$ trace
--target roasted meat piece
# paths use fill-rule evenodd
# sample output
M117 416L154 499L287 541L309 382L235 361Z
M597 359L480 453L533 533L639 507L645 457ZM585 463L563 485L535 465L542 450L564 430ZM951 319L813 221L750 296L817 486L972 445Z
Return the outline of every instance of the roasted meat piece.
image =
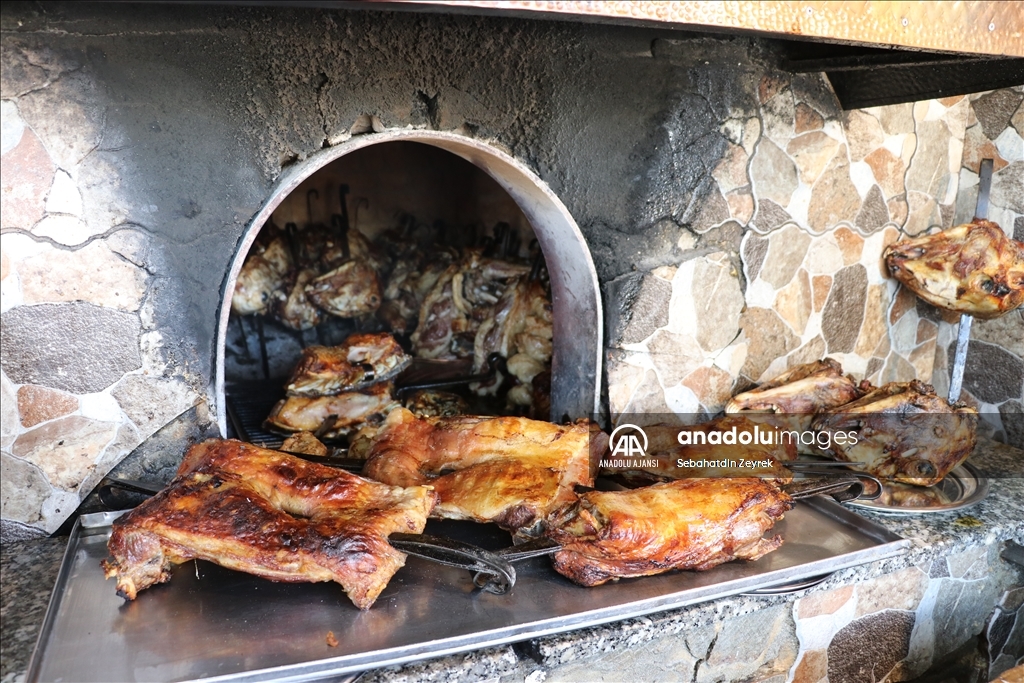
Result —
M328 456L329 450L313 433L306 431L300 431L288 437L281 445L280 450L287 453L317 456Z
M353 259L314 279L306 286L305 292L310 301L326 312L339 317L354 317L375 312L381 303L381 290L377 274L372 266L364 260Z
M392 386L391 382L383 382L359 391L345 392L337 395L318 397L290 396L276 403L266 421L266 427L274 431L287 432L310 431L322 438L332 439L346 435L367 423L381 420L391 411L400 405L391 395Z
M738 394L729 401L725 408L725 413L771 413L780 416L776 418L756 418L760 422L798 431L806 431L809 427L813 414L848 403L861 396L863 392L850 377L843 375L841 365L832 358L825 359L797 366L752 390Z
M722 479L697 478L673 481L627 491L590 491L553 513L547 521L545 534L563 547L553 558L555 570L579 584L593 587L617 578L653 575L676 569L705 570L735 559L756 560L782 544L781 535L766 539L762 537L792 506L791 498L773 483L754 478Z
M862 463L868 473L880 478L928 487L942 480L946 474L969 456L976 444L977 411L958 403L952 405L935 394L932 386L915 380L908 383L891 383L871 391L856 401L825 411L813 419L812 428L817 432L845 432L855 434L856 439L831 440L831 445L820 452L839 461Z
M306 286L319 275L317 270L310 268L304 268L296 273L294 278L287 290L287 294L279 298L276 305L276 317L283 324L292 329L301 331L314 328L323 320L323 313L309 299L305 291Z
M590 466L590 428L586 420L563 426L516 417L495 418L467 416L418 418L406 409L396 409L390 414L369 448L369 457L363 471L365 476L394 485L431 485L439 497L439 504L431 514L436 517L491 522L511 531L523 530L539 522L558 506L575 499L574 486L591 486L593 482Z
M103 563L107 578L116 577L118 594L131 601L139 591L170 579L173 566L196 558L273 580L288 582L339 582L357 608L368 609L406 558L386 540L390 533L421 533L435 497L426 487L398 488L370 481L352 474L237 441L213 439L191 447L170 486L115 522L108 546L111 558Z
M419 417L447 417L466 414L468 410L468 405L465 400L457 394L442 391L425 389L414 392L403 401L406 408Z
M885 249L884 258L890 274L918 296L938 307L986 319L996 318L1020 306L1024 301L1024 244L1008 237L996 223L976 218L972 223L960 225L937 233L893 244Z
M336 394L342 391L358 390L374 384L392 379L411 364L412 359L389 333L358 333L349 336L343 344L334 347L312 346L305 348L285 388L289 396L315 397Z
M266 313L285 287L286 277L292 266L292 261L288 246L283 236L273 237L267 244L255 243L246 258L236 280L235 289L232 296L232 311L240 315L261 314Z

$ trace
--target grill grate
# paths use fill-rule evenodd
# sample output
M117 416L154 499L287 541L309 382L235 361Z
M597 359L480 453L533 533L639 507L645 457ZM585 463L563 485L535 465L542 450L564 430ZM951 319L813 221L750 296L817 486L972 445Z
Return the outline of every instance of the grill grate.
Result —
M238 439L268 448L278 449L284 440L284 436L265 430L263 423L275 404L285 396L280 381L247 381L228 384L225 388L226 407L229 419Z

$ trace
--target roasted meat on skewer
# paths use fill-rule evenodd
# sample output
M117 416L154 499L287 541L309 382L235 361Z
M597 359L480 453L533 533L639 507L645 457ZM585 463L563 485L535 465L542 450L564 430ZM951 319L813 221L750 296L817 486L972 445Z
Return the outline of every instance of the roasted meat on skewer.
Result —
M312 280L305 288L306 295L315 305L330 314L341 317L354 317L375 312L381 303L381 290L377 274L373 267L363 260L353 259Z
M232 297L232 310L239 315L265 314L285 287L287 274L292 269L292 260L286 240L278 235L265 244L255 243L246 258L238 275Z
M311 329L317 326L323 320L323 313L309 299L305 291L306 286L318 276L318 271L311 268L304 268L296 273L294 279L283 298L278 299L276 309L276 318L287 327L300 331Z
M369 422L382 420L387 414L401 405L391 396L392 382L383 382L359 391L351 391L323 397L289 396L276 403L265 423L267 428L275 431L288 433L302 431L314 432L320 438L334 439L348 434Z
M952 405L935 394L932 386L914 380L908 383L891 383L871 391L856 401L823 412L813 419L812 428L819 432L855 432L857 438L841 444L835 441L821 452L839 461L866 464L864 471L877 477L922 486L935 485L970 455L976 445L977 411L958 403Z
M391 533L421 533L435 498L427 487L400 488L369 481L353 474L236 441L214 439L191 447L170 486L115 522L108 546L112 558L103 562L107 578L116 577L118 595L132 601L139 591L170 579L172 566L194 559L201 559L276 581L293 582L336 581L359 609L368 609L407 557L387 543Z
M858 398L863 392L850 377L843 375L841 365L832 358L825 359L797 366L752 390L738 394L729 401L725 408L725 413L771 413L778 416L773 418L754 418L759 422L771 424L783 428L806 432L815 413L842 405Z
M578 584L595 587L612 579L653 575L676 569L705 570L735 559L756 560L782 545L781 535L767 539L762 537L792 506L791 498L773 483L754 478L724 479L697 478L673 481L627 491L590 491L556 511L547 519L545 535L563 546L552 558L555 569Z
M358 333L349 336L343 344L334 347L312 346L305 348L286 386L287 395L313 397L324 396L346 391L361 389L370 385L392 379L408 367L412 359L389 333Z
M984 319L996 318L1020 306L1024 301L1024 244L1008 237L996 223L976 218L972 223L960 225L937 233L893 244L885 249L884 258L890 274L918 296L935 306Z
M431 485L441 501L431 514L436 517L491 522L511 531L524 530L543 520L556 507L575 500L574 486L592 486L590 459L590 426L585 420L565 426L513 417L492 418L469 416L418 418L406 409L396 409L390 414L370 446L364 476L395 485Z

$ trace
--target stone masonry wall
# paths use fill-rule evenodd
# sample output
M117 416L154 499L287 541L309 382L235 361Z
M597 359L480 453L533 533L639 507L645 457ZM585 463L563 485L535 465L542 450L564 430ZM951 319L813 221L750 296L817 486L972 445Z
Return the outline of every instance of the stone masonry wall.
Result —
M994 159L989 216L1016 240L1024 242L1024 86L969 96L970 102L957 200L956 223L967 222L972 218L978 195L978 174L981 158ZM975 402L991 424L996 438L1024 449L1024 308L992 321L974 320L964 383L966 395Z
M227 271L241 237L288 164L371 129L425 127L477 137L523 160L562 199L588 241L602 286L607 320L607 399L610 410L715 412L733 390L796 363L833 354L852 373L879 381L920 377L943 383L946 350L956 330L934 311L900 295L880 270L878 256L886 242L953 222L971 102L963 97L842 113L823 76L780 73L771 42L549 21L317 9L11 2L0 16L0 95L3 125L0 284L2 295L2 537L55 531L99 478L157 430L211 410L217 318ZM161 450L179 458L193 432L178 428L161 431Z

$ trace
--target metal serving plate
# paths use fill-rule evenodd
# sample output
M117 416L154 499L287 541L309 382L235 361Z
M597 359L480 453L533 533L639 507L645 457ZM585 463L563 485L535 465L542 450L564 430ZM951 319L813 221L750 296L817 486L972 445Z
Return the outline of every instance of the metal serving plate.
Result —
M800 501L773 530L786 538L781 548L756 561L728 563L705 572L682 571L583 589L556 573L545 556L517 564L518 582L510 593L499 596L475 590L470 573L410 558L368 612L356 610L337 584L279 584L202 562L189 562L176 568L171 582L144 591L130 604L116 596L113 583L105 581L99 564L107 555L106 544L116 512L81 516L72 534L27 676L27 681L305 681L527 639L637 616L802 579L900 554L910 542L824 498ZM431 521L427 533L455 536L492 550L509 545L509 535L490 525ZM328 630L333 632L339 644L332 648L326 642Z
M959 510L978 503L987 496L990 486L989 480L974 466L965 462L955 468L937 485L930 487L918 487L895 483L883 483L883 496L901 492L913 495L917 500L910 499L907 504L897 504L893 502L885 502L885 497L874 500L858 500L847 502L848 505L891 515L912 515Z

